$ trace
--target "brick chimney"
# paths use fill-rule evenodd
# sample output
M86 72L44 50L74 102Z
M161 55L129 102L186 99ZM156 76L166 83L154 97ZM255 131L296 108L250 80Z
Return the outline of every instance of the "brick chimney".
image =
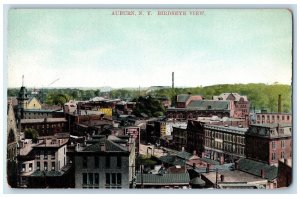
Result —
M265 171L266 170L262 169L260 171L261 175L260 173L261 177L262 178L264 179L265 177Z
M210 166L212 166L208 163L207 162L206 173L209 173L210 171Z
M281 102L282 104L281 94L279 94L278 97L278 113L281 113L282 109L281 111Z

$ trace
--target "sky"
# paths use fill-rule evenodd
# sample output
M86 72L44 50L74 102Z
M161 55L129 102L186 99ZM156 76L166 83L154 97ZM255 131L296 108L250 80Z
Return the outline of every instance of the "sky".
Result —
M289 11L282 9L255 9L251 10L241 9L217 9L213 10L205 9L203 15L192 15L188 14L183 16L157 15L157 10L150 10L152 15L148 15L145 9L142 16L112 15L113 9L10 9L8 17L7 59L8 87L20 87L22 83L22 75L24 75L24 85L28 87L98 87L109 86L115 88L128 87L171 86L172 82L171 73L175 72L175 87L187 86L192 87L219 84L250 83L274 83L291 84L292 72L292 17ZM173 11L168 8L159 11ZM134 10L136 14L140 10Z

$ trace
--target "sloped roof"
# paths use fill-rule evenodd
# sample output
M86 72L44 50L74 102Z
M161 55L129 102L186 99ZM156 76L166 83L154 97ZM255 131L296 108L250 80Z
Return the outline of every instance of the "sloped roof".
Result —
M199 177L195 177L194 179L190 180L189 184L190 183L192 185L206 186L205 185L205 181L203 180Z
M213 99L216 100L227 100L227 98L231 95L233 95L235 99L234 100L234 101L238 101L242 98L246 101L248 101L247 96L241 96L240 94L236 93L223 93L217 96L213 96Z
M96 152L100 152L101 150L101 145L105 144L105 151L108 152L124 152L129 151L126 148L113 142L109 140L105 140L103 141L105 142L101 141L92 145L86 147L83 151Z
M179 152L175 155L183 159L188 160L193 156L192 154L185 151L181 151Z
M35 171L35 172L30 175L30 176L37 177L41 177L45 176L49 177L53 176L52 177L58 176L62 176L63 174L62 172L58 171Z
M261 170L263 169L265 173L265 178L269 180L272 180L276 178L277 177L278 169L277 167L273 166L260 162L248 159L241 159L238 161L239 165L239 170L257 176L261 176Z
M167 156L162 156L158 159L160 160L164 163L170 164L173 165L179 165L184 166L185 164L185 160L184 160L172 155L165 155Z
M177 102L185 102L189 99L190 95L186 94L181 94L177 96Z
M231 101L224 101L206 100L193 100L195 101L191 101L187 106L187 108L196 108L202 110L229 110L229 103Z
M157 184L157 185L161 184L165 185L166 184L189 184L190 178L188 173L180 173L176 174L161 174L163 175L157 174L143 174L143 184ZM137 183L141 184L142 180L141 178L141 174L137 174Z

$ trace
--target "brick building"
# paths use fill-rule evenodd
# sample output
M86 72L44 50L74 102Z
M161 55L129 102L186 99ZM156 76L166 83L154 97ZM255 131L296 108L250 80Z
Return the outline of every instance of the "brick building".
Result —
M252 124L261 124L278 123L284 123L291 124L292 122L292 114L290 113L256 113L255 116L255 120L252 121Z
M172 142L175 148L175 149L179 150L183 147L186 147L187 145L187 128L186 126L184 127L173 127L173 132L172 137L173 135L173 140Z
M244 140L247 124L246 120L229 118L225 119L215 119L209 118L211 119L188 120L187 131L187 146L186 144L187 151L191 152L195 151L200 154L201 152L202 155L215 160L223 161L231 161L235 159L240 157L244 157L245 142Z
M279 160L278 169L278 173L277 186L278 188L285 187L289 187L291 185L292 181L292 161L290 158L289 160L285 159L286 160Z
M217 116L222 118L223 117L233 117L234 115L234 108L233 101L225 101L203 100L194 100L190 102L189 102L185 108L170 108L166 109L166 117L169 119L183 120L192 119L196 119L199 117L208 117Z
M176 107L179 108L187 108L187 106L191 103L189 102L203 100L203 97L201 95L197 95L183 94L179 94L181 95L177 95L176 100Z
M292 156L292 124L254 124L250 125L249 129L245 135L246 141L246 154L247 158L261 161L271 165L278 165L278 160L283 159L290 159Z
M223 93L218 96L213 96L213 100L226 100L233 101L234 103L234 113L233 117L238 118L245 118L249 116L250 110L250 103L247 98L247 96L241 96L240 94L236 93Z

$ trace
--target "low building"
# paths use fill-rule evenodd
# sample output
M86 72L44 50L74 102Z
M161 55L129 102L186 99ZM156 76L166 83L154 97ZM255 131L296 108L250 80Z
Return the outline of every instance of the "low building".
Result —
M92 141L86 142L82 145L77 145L74 153L75 175L75 188L130 188L132 185L133 179L135 176L135 145L133 140L128 137L127 139L121 139L117 137L113 137L109 136L108 138L100 138L92 137Z
M274 124L256 124L250 125L249 129L245 135L246 141L246 157L250 159L257 160L272 165L278 165L278 160L283 159L292 159L292 124L278 124L272 123Z
M189 186L190 178L188 173L177 173L153 174L144 174L138 173L137 176L136 184L136 188L155 188L174 189L185 189L190 188Z

